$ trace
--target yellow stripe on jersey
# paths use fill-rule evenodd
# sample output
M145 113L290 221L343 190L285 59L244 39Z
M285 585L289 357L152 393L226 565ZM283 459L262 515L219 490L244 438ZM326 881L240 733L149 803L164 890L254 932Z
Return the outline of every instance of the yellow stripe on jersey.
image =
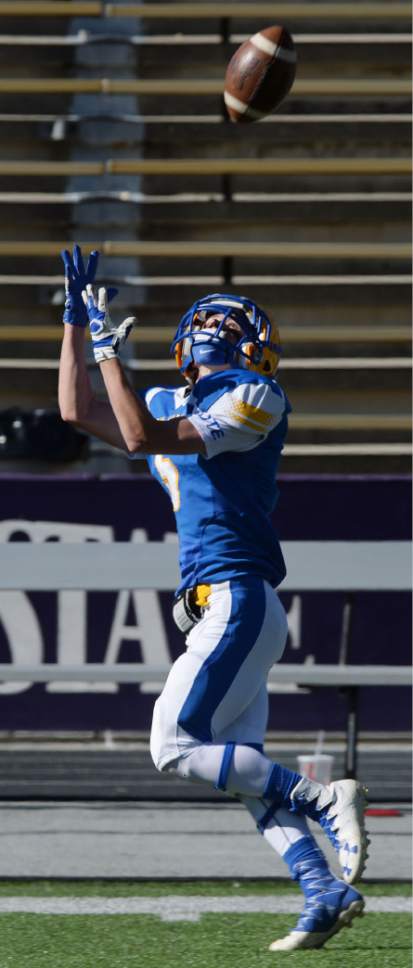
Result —
M233 400L233 409L238 412L233 415L241 422L252 421L259 425L259 430L265 427L274 419L274 415L252 405L240 400ZM258 429L255 426L254 429Z
M241 424L246 426L253 430L257 433L263 432L264 428L260 427L255 423L253 423L249 420L237 415L238 414L233 414L233 419L237 421L238 424Z

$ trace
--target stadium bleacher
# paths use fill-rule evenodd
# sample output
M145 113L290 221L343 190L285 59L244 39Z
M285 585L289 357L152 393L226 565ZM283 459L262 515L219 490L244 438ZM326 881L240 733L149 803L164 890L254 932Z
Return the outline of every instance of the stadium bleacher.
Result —
M134 385L180 382L168 356L168 345L177 317L198 295L221 288L247 292L278 318L285 348L279 378L295 405L283 471L404 471L410 468L410 139L410 8L408 3L256 3L253 8L245 3L88 3L0 2L1 92L0 137L0 202L4 209L0 233L0 289L2 301L0 406L55 406L62 295L58 250L76 240L102 249L101 277L120 284L119 315L135 311L143 322L133 339L127 362ZM247 35L274 20L274 10L296 38L299 68L295 89L276 114L255 126L227 123L222 106L222 80L230 53Z

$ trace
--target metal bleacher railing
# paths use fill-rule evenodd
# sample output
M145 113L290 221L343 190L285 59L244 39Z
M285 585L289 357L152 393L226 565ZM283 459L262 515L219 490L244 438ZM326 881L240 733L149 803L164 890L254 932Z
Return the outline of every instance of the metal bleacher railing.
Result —
M367 686L407 686L411 684L411 670L409 666L380 666L346 665L349 632L348 609L352 608L353 596L361 591L405 591L411 588L411 566L410 545L409 541L333 542L293 541L282 544L289 574L282 584L281 591L346 591L347 597L340 653L342 661L336 665L277 664L270 671L269 683L285 683L314 688L334 687L346 693L348 706L347 717L346 776L356 776L357 767L358 697L360 688ZM7 542L0 545L0 590L22 589L36 591L80 589L104 592L120 589L153 589L170 591L179 581L176 544L167 542L146 542L141 555L136 545L122 542L105 545L104 554L99 543L64 543L24 544ZM104 681L137 683L146 681L164 683L170 667L155 667L140 663L111 665L99 664L70 665L52 664L36 665L0 664L0 681Z
M314 201L317 205L338 202L396 203L408 200L409 159L404 157L378 157L343 157L221 158L109 158L100 161L14 160L0 162L0 176L20 180L28 176L42 179L84 176L95 180L110 175L162 177L166 183L162 194L126 191L54 192L3 191L0 195L1 204L38 206L112 200L126 204L172 205L185 202L232 201L242 206L259 202ZM0 2L0 17L104 17L109 29L97 35L83 30L72 36L37 35L32 41L39 46L102 44L162 45L239 43L248 35L239 33L238 20L252 22L259 18L315 25L331 21L335 34L300 34L300 44L319 44L328 42L353 45L409 43L410 35L382 30L386 22L411 30L409 3L370 3L311 3L311 14L308 3L216 3L136 3L14 1ZM172 241L105 241L97 244L103 255L146 259L142 276L119 274L118 283L139 287L222 286L275 286L289 284L311 286L406 286L409 282L410 248L405 242L314 242ZM194 80L185 78L53 77L1 77L0 92L14 98L31 94L59 96L66 94L137 95L156 100L188 95L217 98L218 113L195 116L180 114L111 115L92 115L93 120L156 124L165 122L223 124L222 80L198 77ZM404 76L297 78L291 98L343 99L350 98L351 111L355 99L385 98L387 107L393 99L408 99L411 81ZM325 326L283 327L284 339L294 342L360 342L407 343L407 326L341 328ZM296 414L296 427L323 427L406 430L410 423L406 414L327 414ZM355 120L382 125L407 123L408 112L368 113L283 114L266 119L264 124L350 123ZM381 366L401 372L409 367L409 359L392 356L383 361L373 354L360 359L349 354L344 358L289 359L283 368L298 369L377 369ZM1 122L51 122L50 141L64 140L68 126L80 124L86 117L75 113L58 113L58 99L56 113L38 114L27 112L0 115ZM0 258L48 258L70 243L1 241ZM121 17L138 17L148 21L166 20L181 29L178 34L119 35L114 24ZM326 191L289 191L290 178L349 178L350 190ZM61 276L23 274L0 274L0 286L61 286ZM282 191L235 191L231 180L240 176L281 178ZM386 190L351 191L353 179L401 179L400 191ZM151 274L151 260L187 260L186 275L166 273ZM218 179L216 190L181 192L175 185L189 177ZM337 26L356 23L378 24L380 33L338 33ZM192 21L213 21L214 34L184 35L182 24L193 30ZM129 369L170 369L169 361L128 361ZM166 330L149 329L139 328L140 342L166 341ZM376 453L410 452L408 443L375 443ZM48 326L26 334L30 342L56 341ZM0 35L0 46L30 44L30 35ZM192 258L218 260L205 276L192 269ZM2 369L25 368L31 361L23 357L3 360ZM268 273L245 269L246 259L264 260ZM1 325L0 341L13 342L13 326ZM281 274L286 261L301 265L299 275ZM55 369L57 360L31 360L32 367ZM21 343L28 327L15 326L15 341ZM305 273L305 260L311 260L311 272ZM334 259L340 271L333 275ZM349 264L359 273L348 273ZM318 261L321 272L313 272ZM276 259L276 273L270 273Z
M200 96L213 95L222 96L222 80L182 79L168 78L158 79L73 78L4 78L0 80L0 93L23 94L41 94L86 93L151 95L169 97L188 94L189 85L192 95ZM296 80L290 97L315 96L389 96L400 95L409 96L411 89L409 80L401 79L317 79Z
M107 3L100 0L12 0L8 2L3 0L0 4L0 15L15 16L60 16L64 17L81 16L90 16L114 18L121 17L140 17L148 19L170 19L185 18L193 20L227 17L250 19L254 17L270 17L272 21L275 15L279 18L289 19L293 13L295 19L306 20L335 19L351 21L358 20L385 20L389 15L389 5L383 2L328 2L328 10L325 3L311 3L310 13L308 3L281 3L255 2L252 10L250 3L222 2L199 2L195 5L188 3ZM391 16L393 20L409 20L411 13L410 3L404 2L393 2L391 6Z

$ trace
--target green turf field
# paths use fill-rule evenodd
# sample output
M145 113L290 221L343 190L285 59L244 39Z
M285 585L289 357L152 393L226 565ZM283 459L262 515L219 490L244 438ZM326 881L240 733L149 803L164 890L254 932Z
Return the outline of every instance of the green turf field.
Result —
M297 914L239 913L200 913L197 920L164 920L153 914L62 914L0 913L0 968L231 968L262 968L266 966L284 964L326 968L411 968L411 921L409 913L370 913L356 920L352 929L343 931L320 951L288 953L271 953L267 949L272 940L287 933L295 925ZM147 905L175 901L181 912L194 912L196 905L220 904L229 899L236 903L267 903L276 912L282 901L296 900L300 892L289 882L168 882L44 881L26 882L0 882L0 901L35 899L36 903L80 903L92 898L97 903L115 899L118 904L139 899ZM405 905L411 888L404 884L363 884L366 900L387 899L384 903Z

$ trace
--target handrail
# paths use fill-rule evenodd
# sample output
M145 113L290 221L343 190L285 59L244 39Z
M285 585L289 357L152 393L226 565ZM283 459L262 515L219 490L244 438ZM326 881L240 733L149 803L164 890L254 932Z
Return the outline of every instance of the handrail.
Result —
M392 2L391 6L386 2L375 2L345 3L341 2L321 3L275 3L256 2L252 5L248 3L222 2L175 3L107 3L99 0L26 0L1 0L0 5L0 16L92 16L112 18L121 17L137 17L147 19L196 19L227 18L235 17L241 19L269 18L269 22L273 22L275 18L290 23L294 20L348 20L359 23L363 20L409 20L411 13L410 3L404 2Z
M314 158L278 157L276 158L228 158L138 159L109 159L101 161L80 161L0 160L0 176L4 175L42 177L57 176L94 176L112 174L129 174L173 176L252 175L277 175L281 176L296 175L411 175L411 161L409 157L358 157L336 157Z
M120 663L116 664L90 663L73 665L57 663L45 663L37 665L22 665L11 663L1 663L0 668L0 681L11 681L46 682L53 681L114 682L121 683L164 682L169 674L170 665L155 666L144 663ZM368 686L411 686L411 666L369 665L348 665L288 663L280 662L271 668L268 678L269 683L294 683L300 686L329 686L333 687Z
M118 202L122 204L145 205L207 204L227 200L223 192L175 192L161 195L152 193L135 192L127 190L111 191L90 191L35 192L0 191L0 204L25 205L76 205L85 202ZM353 192L254 192L232 192L231 201L237 204L250 205L275 203L280 204L300 204L309 202L324 203L329 205L333 202L348 203L360 202L373 204L387 202L391 203L412 201L411 191Z
M98 0L80 0L80 3L75 0L38 0L11 0L11 2L6 2L3 0L0 3L0 16L50 16L54 17L59 16L65 16L69 17L80 16L102 16L104 13L104 4Z
M351 443L331 442L319 444L309 443L300 444L290 443L286 444L283 449L283 458L308 457L356 457L413 457L413 444L399 441L390 443L378 442L356 442ZM108 445L99 444L94 447L94 454L113 454L115 450Z
M117 33L112 30L98 34L79 29L78 33L58 35L0 34L0 46L61 46L70 47L106 44L123 44L127 46L169 46L174 47L195 45L200 46L222 46L222 36L218 34L138 34L134 35ZM413 36L409 33L362 33L358 34L324 33L314 34L294 34L294 40L297 47L303 44L314 45L326 44L383 45L411 44ZM248 39L248 34L229 34L228 44L239 45Z
M227 123L222 112L218 114L164 114L158 115L117 113L106 111L104 113L90 112L81 115L72 113L40 113L35 112L25 113L13 113L9 112L0 114L0 123L52 123L75 124L95 121L108 123L113 121L131 124L163 124L167 123L196 124L202 123L223 125ZM342 112L334 114L324 113L306 114L271 114L262 119L261 124L285 124L344 123L372 123L376 124L401 123L411 123L410 110L403 113L354 113L346 114Z
M0 93L25 94L46 93L50 94L75 93L161 95L165 97L223 95L223 80L182 79L173 78L153 79L76 78L48 78L28 77L26 78L0 78ZM317 96L335 97L342 95L346 97L353 96L408 96L412 93L410 79L378 78L374 79L356 78L349 79L319 78L297 79L288 97Z
M348 457L363 457L376 456L389 457L412 456L413 452L413 448L412 444L404 443L338 443L316 444L287 444L283 450L283 456L290 458L293 457Z
M411 243L337 242L291 242L215 241L182 240L172 241L123 241L104 240L98 241L81 242L85 249L99 249L102 255L117 257L187 258L224 258L229 257L249 259L256 257L267 259L333 259L368 260L372 259L407 260L411 257ZM0 258L34 256L39 257L58 256L61 250L71 248L71 241L0 241Z
M294 358L283 359L280 365L280 371L293 370L332 370L343 369L347 371L354 370L379 370L390 369L399 370L406 369L411 371L413 360L407 357L376 357L372 358L356 357L328 357ZM0 361L0 369L57 370L59 366L59 359L25 357L16 358L2 357ZM143 371L176 371L176 363L173 359L145 358L138 359L127 359L123 361L125 369L138 372Z
M301 274L303 273L268 275L240 274L234 273L231 277L233 286L306 286L353 286L371 286L375 287L390 286L412 286L412 273L348 274ZM126 275L110 277L110 284L128 286L133 288L150 287L162 288L179 287L180 291L184 287L214 287L223 285L229 281L220 273L205 275ZM26 273L16 274L0 274L0 286L62 286L62 277L58 275L30 275Z

